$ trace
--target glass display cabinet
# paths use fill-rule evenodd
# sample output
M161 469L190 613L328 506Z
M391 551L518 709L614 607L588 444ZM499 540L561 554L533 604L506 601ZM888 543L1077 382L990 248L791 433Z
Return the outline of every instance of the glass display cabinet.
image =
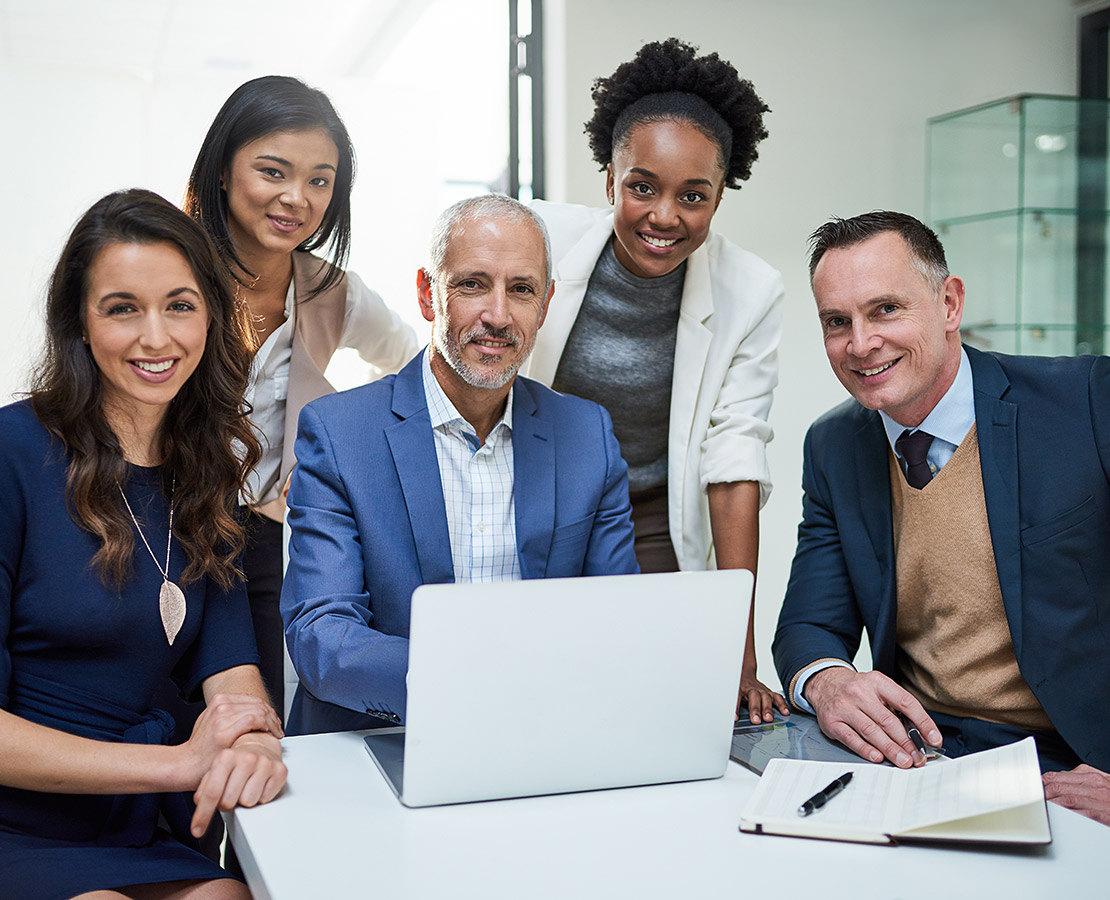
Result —
M1110 101L1025 94L928 119L927 174L927 216L944 244L951 272L964 278L968 290L961 332L965 341L977 347L1010 353L1057 355L1104 352L1110 320L1110 295L1106 270L1108 222L1108 134Z

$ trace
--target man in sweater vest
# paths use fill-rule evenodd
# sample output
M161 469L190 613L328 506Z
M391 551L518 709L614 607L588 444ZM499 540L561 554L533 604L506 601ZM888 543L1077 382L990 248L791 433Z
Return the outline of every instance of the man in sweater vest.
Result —
M1047 359L983 353L960 345L965 285L948 271L942 246L933 231L910 216L888 211L828 222L813 235L810 272L828 357L834 372L853 398L814 422L805 441L803 520L773 649L778 671L794 706L815 713L824 732L866 758L907 767L925 762L907 734L908 721L931 743L956 756L1036 735L1047 797L1110 825L1110 718L1105 715L1110 679L1110 360L1105 357ZM875 669L862 674L851 667L866 627Z

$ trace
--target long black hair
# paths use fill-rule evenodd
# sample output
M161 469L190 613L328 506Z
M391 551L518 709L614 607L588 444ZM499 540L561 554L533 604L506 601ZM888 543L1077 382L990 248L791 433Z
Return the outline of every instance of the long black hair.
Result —
M296 249L307 251L330 248L324 255L331 264L313 291L312 297L336 284L343 274L350 248L351 212L350 197L355 171L354 151L346 128L327 96L291 76L264 76L244 83L232 93L217 114L203 142L188 181L184 202L184 210L200 223L208 233L228 268L235 274L237 269L253 277L237 254L228 227L228 200L220 181L229 168L234 154L246 144L277 131L303 131L321 129L329 135L337 147L339 158L332 197L319 228Z

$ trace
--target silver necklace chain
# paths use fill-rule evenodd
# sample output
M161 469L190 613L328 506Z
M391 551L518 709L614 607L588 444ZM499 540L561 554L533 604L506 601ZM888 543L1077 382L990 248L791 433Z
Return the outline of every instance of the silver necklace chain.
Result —
M172 543L174 507L172 498L176 485L175 477L171 489L171 501L169 511L169 525L167 541L166 562L164 567L161 566L144 534L121 486L117 483L121 496L143 543L148 551L163 577L164 581L169 581L168 573L170 566L170 558Z

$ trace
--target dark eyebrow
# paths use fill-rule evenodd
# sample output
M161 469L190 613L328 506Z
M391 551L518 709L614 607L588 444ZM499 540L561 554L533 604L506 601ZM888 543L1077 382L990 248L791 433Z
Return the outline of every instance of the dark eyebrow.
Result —
M883 305L902 302L896 296L885 294L866 301L861 310L862 313L868 314ZM831 308L819 309L818 313L821 318L832 316L849 317L849 312L839 309Z
M103 296L97 301L99 306L107 301L119 299L120 300L129 300L133 301L137 299L134 295L128 292L118 291L120 292L112 292Z
M103 295L97 302L99 306L110 300L120 300L135 301L138 299L134 294L124 291L117 291ZM175 298L183 294L191 294L201 300L201 294L192 288L187 286L181 286L171 291L167 294L167 298Z
M255 160L267 160L275 162L285 167L292 168L292 163L284 158L271 155L258 155ZM336 172L336 168L328 163L322 163L313 167L317 170L326 169Z
M659 176L649 170L638 167L631 167L629 171L645 177L658 180ZM691 178L686 180L682 183L692 185L704 185L712 187L713 183L711 180L702 178Z
M187 286L182 286L171 291L166 297L174 298L186 293L191 294L201 299L201 294L196 290Z

